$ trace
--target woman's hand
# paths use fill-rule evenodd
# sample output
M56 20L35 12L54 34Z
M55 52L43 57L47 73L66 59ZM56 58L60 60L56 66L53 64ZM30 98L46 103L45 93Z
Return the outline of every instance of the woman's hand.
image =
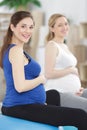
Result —
M83 92L84 88L82 86L78 92L76 92L76 95L81 96Z
M70 73L75 74L78 76L79 76L78 69L75 67L69 67L70 71Z
M44 75L43 74L39 76L42 84L45 84L47 80L46 79Z

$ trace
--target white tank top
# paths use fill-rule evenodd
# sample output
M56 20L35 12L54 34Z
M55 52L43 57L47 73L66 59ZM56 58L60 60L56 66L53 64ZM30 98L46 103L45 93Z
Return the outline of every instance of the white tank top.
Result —
M53 89L55 89L61 92L69 92L74 93L78 92L81 87L81 83L79 77L74 74L69 74L65 76L64 77L55 79L51 79L47 80L46 86L46 90ZM53 41L49 41L52 42L57 46L59 52L57 58L56 56L56 61L55 68L62 69L66 68L67 67L74 66L74 68L77 64L77 60L75 56L70 52L71 53L66 52L62 47L62 44L64 47L64 44L59 43L59 44ZM65 47L66 48L67 48L66 44Z

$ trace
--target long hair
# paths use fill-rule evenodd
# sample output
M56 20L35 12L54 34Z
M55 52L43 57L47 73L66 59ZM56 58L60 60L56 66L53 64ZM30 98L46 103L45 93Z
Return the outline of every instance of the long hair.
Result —
M12 39L13 33L10 27L11 24L15 25L14 26L15 28L17 24L23 19L27 17L30 17L33 21L34 23L33 17L30 12L26 11L17 11L19 12L15 12L11 17L9 26L7 30L7 32L3 40L3 44L0 51L0 67L3 68L3 63L2 65L3 57L4 53L11 43Z
M60 14L55 14L51 15L51 16L48 21L49 30L45 40L47 41L45 42L47 42L53 39L54 37L54 33L49 29L53 27L54 27L55 24L57 19L61 17L65 17L66 18L64 15Z

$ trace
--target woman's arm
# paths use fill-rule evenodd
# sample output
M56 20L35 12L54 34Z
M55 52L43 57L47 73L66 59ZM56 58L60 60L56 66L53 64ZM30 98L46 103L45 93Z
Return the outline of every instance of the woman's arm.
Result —
M45 74L46 78L50 79L53 78L51 79L55 78L59 78L62 77L71 73L78 75L78 71L77 68L73 67L69 67L65 69L59 70L56 68L55 69L56 58L59 53L59 51L55 44L51 43L48 43L45 50Z
M24 67L24 57L22 48L21 48L17 46L16 46L12 48L11 49L9 55L9 59L12 65L12 69L13 77L15 88L18 92L22 92L30 90L34 88L40 84L43 83L41 84L45 83L45 77L43 75L39 76L36 78L32 80L25 80Z

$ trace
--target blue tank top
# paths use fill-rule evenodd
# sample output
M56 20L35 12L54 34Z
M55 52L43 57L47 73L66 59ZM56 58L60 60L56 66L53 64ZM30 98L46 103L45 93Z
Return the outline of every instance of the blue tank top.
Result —
M46 95L45 90L43 84L38 85L37 87L31 90L25 92L19 93L16 91L14 84L12 72L12 65L9 60L9 51L11 47L15 46L15 44L11 44L5 52L4 54L3 61L3 66L4 74L6 82L6 92L5 97L3 101L3 106L9 107L12 106L26 104L30 104L35 103L35 104L37 103L44 104L46 100ZM38 77L39 73L40 75L41 70L40 65L30 56L25 52L24 51L24 55L28 58L29 62L28 64L24 66L25 78L27 80L33 79L37 77ZM21 75L20 73L20 77L21 79Z

